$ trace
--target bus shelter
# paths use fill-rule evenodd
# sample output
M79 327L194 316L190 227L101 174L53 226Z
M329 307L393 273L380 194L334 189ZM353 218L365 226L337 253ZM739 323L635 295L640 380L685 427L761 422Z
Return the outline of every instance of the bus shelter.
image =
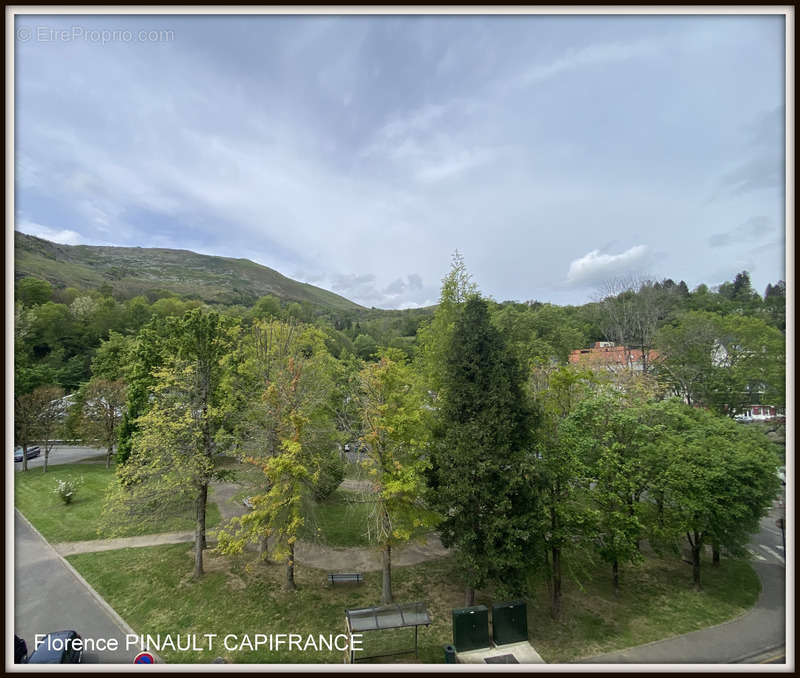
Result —
M362 660L408 653L413 652L418 658L418 626L429 626L431 621L426 605L422 602L405 603L357 609L345 610L347 630L349 634L404 628L414 628L414 647L390 652L356 658L352 646L349 652L350 664Z

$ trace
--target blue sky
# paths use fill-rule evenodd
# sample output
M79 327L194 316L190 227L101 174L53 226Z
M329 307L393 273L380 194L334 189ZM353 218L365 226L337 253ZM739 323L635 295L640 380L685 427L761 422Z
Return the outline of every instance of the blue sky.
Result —
M63 243L178 248L257 261L291 277L327 288L367 306L398 308L435 303L453 251L458 249L482 292L497 299L583 303L595 297L604 280L629 273L714 285L748 269L757 290L785 278L784 167L784 20L782 16L513 16L453 17L132 16L38 16L16 17L16 229ZM136 40L139 31L171 31L163 38Z

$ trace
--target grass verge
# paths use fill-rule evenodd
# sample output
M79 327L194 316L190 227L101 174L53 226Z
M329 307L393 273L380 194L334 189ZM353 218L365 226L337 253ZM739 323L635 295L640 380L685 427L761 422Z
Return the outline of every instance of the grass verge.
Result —
M114 479L114 469L107 470L104 464L88 463L76 463L51 466L45 474L39 469L15 473L15 505L46 539L52 543L100 539L105 537L97 532L107 486ZM58 479L69 478L83 478L83 483L79 488L71 504L65 505L53 490ZM177 516L161 523L160 532L174 532L194 529L194 520L191 514ZM152 532L151 526L129 525L120 536L135 536ZM218 525L220 517L217 505L212 503L208 505L207 524L209 528Z
M264 633L337 634L344 630L344 609L380 604L380 572L368 572L361 586L326 586L324 572L299 565L295 571L299 590L291 593L282 590L284 566L256 563L249 554L236 559L207 556L206 574L199 582L190 578L192 549L185 544L77 555L67 559L139 634L217 633L218 637L212 651L180 652L167 650L160 653L168 662L207 663L220 655L235 663L341 663L343 653L322 652L226 650L221 644L223 636ZM653 557L636 568L625 569L621 596L615 599L605 567L581 582L583 590L570 580L564 582L564 615L561 623L550 620L545 586L529 599L529 626L532 644L547 662L563 662L664 638L729 620L753 605L759 592L759 580L747 561L725 560L716 569L704 563L702 593L692 591L691 568L681 562ZM433 622L419 631L420 662L444 662L442 646L452 641L451 609L463 606L463 591L452 557L393 570L393 589L397 602L426 600ZM414 630L406 629L390 634L375 632L364 635L366 653L412 646ZM481 592L475 603L492 603L488 592ZM412 654L399 657L395 661L413 662Z

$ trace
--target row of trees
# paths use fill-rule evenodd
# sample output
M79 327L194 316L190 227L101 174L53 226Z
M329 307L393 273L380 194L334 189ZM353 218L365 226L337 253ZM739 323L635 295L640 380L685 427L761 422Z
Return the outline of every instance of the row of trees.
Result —
M695 585L700 586L700 550L705 543L736 553L776 492L776 459L764 437L712 412L663 398L659 384L649 373L621 379L552 363L546 351L530 350L521 327L528 312L542 319L553 312L544 305L519 308L494 304L480 296L457 255L432 319L420 328L413 359L397 347L377 348L372 361L332 352L329 331L271 313L266 305L249 321L202 309L189 310L183 316L152 319L133 337L111 332L91 363L96 385L128 383L119 430L117 481L108 498L106 514L110 522L158 522L168 511L195 511L195 575L202 575L208 484L229 477L219 462L221 455L234 453L257 467L261 478L252 511L220 532L218 549L224 553L238 553L249 543L259 543L262 554L285 562L287 588L294 588L294 551L311 502L328 494L342 480L337 445L357 437L368 453L366 465L373 483L369 531L384 554L383 601L390 602L392 548L435 527L457 557L470 605L475 591L492 583L508 593L524 594L532 568L548 573L554 615L559 616L563 563L578 549L593 551L609 564L617 588L620 568L640 558L642 540L664 548L686 537L695 565ZM548 333L536 328L535 346L553 346L581 327L556 329ZM89 402L111 402L107 396L93 397L88 386L81 395L82 413Z

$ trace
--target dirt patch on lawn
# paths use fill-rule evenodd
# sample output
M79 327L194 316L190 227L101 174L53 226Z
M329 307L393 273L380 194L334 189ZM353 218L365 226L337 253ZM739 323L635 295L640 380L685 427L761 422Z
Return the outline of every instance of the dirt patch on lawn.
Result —
M295 558L301 564L318 569L332 571L377 571L382 569L382 552L377 548L348 547L336 548L327 546L323 544L299 541L295 551ZM446 556L447 552L436 535L431 535L422 543L411 543L392 550L392 564L396 566L408 566Z

